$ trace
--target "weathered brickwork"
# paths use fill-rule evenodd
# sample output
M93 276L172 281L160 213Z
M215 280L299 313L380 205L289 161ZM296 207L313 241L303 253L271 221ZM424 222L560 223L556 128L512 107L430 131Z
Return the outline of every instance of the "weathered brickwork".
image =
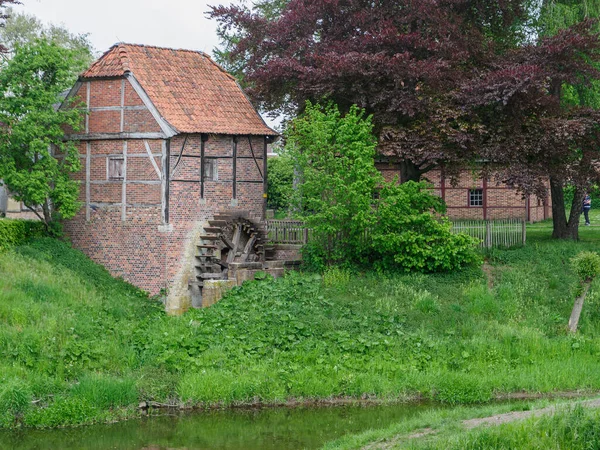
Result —
M221 210L236 208L249 212L254 220L263 220L263 172L264 137L233 136L209 134L204 146L205 162L213 167L205 179L203 197L201 182L201 157L202 135L177 135L169 140L148 138L130 139L114 138L85 140L85 134L123 133L156 133L162 130L127 79L85 81L77 94L84 101L90 88L90 106L85 133L78 146L83 168L75 177L81 184L80 199L85 205L75 218L66 223L65 230L75 246L106 267L114 274L154 294L170 287L180 268L182 257L196 228ZM122 179L111 179L109 172L110 159L123 160ZM170 172L167 197L162 180L168 147ZM163 220L166 208L169 218L167 225Z
M451 183L450 179L443 176L442 170L434 170L424 175L424 179L433 184L433 193L443 198L446 203L448 216L452 219L479 220L486 219L500 219L515 218L535 222L547 219L552 217L550 195L542 199L532 196L524 196L515 189L504 184L491 180L485 180L466 170L457 175L456 183ZM387 163L377 163L377 167L387 180L392 180L400 174L399 169L396 165Z

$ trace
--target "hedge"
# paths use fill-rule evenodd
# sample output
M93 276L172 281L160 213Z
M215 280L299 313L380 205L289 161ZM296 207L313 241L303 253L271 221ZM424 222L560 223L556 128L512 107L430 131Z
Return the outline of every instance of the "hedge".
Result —
M23 220L0 219L0 251L22 244L33 238L45 236L47 235L46 229L43 222Z

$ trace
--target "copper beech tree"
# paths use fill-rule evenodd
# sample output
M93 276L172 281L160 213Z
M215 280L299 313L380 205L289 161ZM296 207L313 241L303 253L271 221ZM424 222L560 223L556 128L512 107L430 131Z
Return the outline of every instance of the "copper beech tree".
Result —
M577 107L563 108L560 101L560 91L564 83L585 83L599 75L593 65L598 59L598 38L588 21L578 24L551 37L537 39L530 0L292 0L278 3L277 14L263 14L264 7L251 10L242 6L215 6L209 14L219 22L221 36L232 36L226 56L232 61L243 61L243 77L253 98L264 110L296 114L307 100L318 101L323 98L333 100L343 111L355 104L372 114L382 154L401 160L401 181L417 180L430 169L442 164L450 172L469 163L484 161L483 171L505 169L498 175L527 193L544 191L542 180L552 176L556 237L577 237L574 219L569 226L561 206L563 181L570 177L583 189L595 175L590 164L596 143L595 112Z

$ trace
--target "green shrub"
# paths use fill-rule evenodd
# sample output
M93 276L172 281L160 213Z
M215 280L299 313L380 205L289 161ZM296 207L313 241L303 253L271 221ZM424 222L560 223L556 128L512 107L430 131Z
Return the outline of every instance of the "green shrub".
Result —
M600 272L600 256L595 252L587 251L583 251L570 260L575 271L581 282L591 282Z
M41 237L46 235L46 230L45 226L42 222L22 220L0 219L0 251L22 244L36 237Z
M267 200L269 208L277 210L288 210L289 208L293 190L294 166L293 159L285 152L277 157L268 159L268 195Z
M475 248L477 244L475 239L464 234L452 234L451 223L445 218L434 215L445 211L443 202L429 192L427 184L408 182L400 185L392 183L385 184L381 190L376 209L376 220L371 233L371 257L378 266L385 268L399 268L405 271L432 272L451 271L481 260Z
M287 148L298 168L300 182L293 198L297 213L312 230L311 244L302 254L311 268L335 264L364 264L381 268L425 272L451 271L477 261L476 240L464 234L452 234L449 220L439 216L445 212L445 205L439 197L432 195L428 184L410 182L399 185L397 179L387 183L374 164L377 142L372 132L373 126L371 117L358 107L352 106L344 116L333 103L324 107L307 102L305 113L293 121L287 132Z

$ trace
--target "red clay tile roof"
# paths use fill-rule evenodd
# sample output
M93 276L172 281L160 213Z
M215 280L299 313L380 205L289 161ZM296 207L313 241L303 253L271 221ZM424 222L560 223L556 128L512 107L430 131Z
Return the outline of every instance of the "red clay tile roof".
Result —
M197 51L172 49L120 43L113 46L82 75L83 79L125 76L129 71L136 78L164 119L180 133L208 133L250 135L277 135L277 133L267 126L251 104L233 77L228 74L205 54Z

